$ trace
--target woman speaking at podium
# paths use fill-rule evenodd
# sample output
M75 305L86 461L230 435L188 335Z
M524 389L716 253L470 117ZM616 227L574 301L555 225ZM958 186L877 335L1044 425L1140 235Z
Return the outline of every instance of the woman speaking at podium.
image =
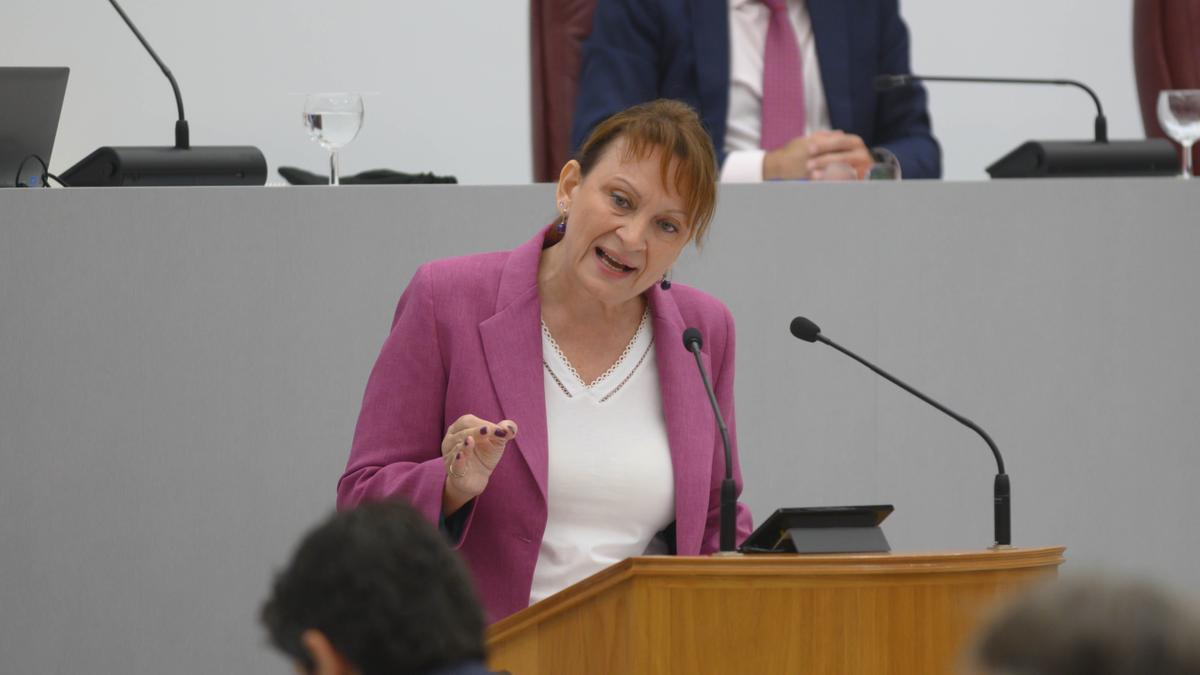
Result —
M400 299L391 330L368 381L347 467L337 487L339 509L372 500L405 499L446 530L470 568L491 621L503 618L625 558L646 553L706 554L718 550L719 487L725 472L723 447L693 355L681 344L684 328L697 327L704 338L702 355L733 440L734 334L732 316L720 300L669 280L670 268L686 245L702 240L715 207L716 168L712 144L694 112L682 103L659 100L622 111L598 126L561 172L556 193L559 220L514 250L430 262L419 268ZM750 531L750 513L739 503L736 538L740 542ZM734 468L739 494L741 482L734 439Z

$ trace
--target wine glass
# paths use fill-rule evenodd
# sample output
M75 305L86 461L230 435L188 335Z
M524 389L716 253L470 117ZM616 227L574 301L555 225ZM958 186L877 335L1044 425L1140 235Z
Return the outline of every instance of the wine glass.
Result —
M362 125L364 114L363 98L360 94L352 93L309 94L305 100L303 116L303 122L309 133L310 138L330 152L330 185L340 185L339 173L338 150L353 140L358 134Z
M1192 164L1192 146L1200 137L1200 90L1164 90L1159 93L1157 108L1157 117L1164 131L1174 140L1182 146L1182 177L1191 178L1194 174Z

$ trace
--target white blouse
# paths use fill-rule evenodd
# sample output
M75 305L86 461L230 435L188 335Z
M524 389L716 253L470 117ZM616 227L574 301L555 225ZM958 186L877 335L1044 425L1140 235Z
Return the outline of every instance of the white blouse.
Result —
M543 323L544 382L548 433L548 517L533 576L530 604L538 601L625 558L646 553L656 534L674 521L674 490L672 464L663 414L650 317L648 310L632 340L614 366L589 386L583 383Z

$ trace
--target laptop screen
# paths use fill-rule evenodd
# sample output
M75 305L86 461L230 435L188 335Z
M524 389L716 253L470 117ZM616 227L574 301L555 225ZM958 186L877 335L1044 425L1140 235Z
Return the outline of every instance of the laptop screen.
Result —
M49 165L70 70L65 67L0 67L0 107L0 186L11 187L19 183L31 186L41 186L42 164L31 156L37 155Z

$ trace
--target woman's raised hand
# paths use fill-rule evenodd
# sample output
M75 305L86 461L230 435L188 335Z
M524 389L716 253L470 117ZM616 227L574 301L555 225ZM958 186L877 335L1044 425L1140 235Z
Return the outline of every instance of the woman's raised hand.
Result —
M448 515L466 502L482 493L492 473L500 462L506 446L517 435L517 426L512 420L504 420L494 423L469 414L461 417L451 424L442 442L441 450L447 473L444 504L444 512Z

